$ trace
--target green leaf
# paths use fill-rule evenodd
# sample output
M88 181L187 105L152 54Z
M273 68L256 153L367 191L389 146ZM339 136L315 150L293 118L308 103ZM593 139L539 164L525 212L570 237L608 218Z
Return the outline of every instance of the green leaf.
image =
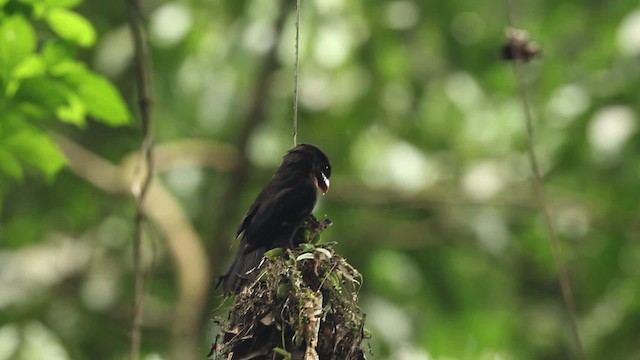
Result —
M42 56L46 64L50 66L53 66L58 64L65 60L69 60L73 58L75 54L75 48L65 41L59 40L49 41L45 43L42 49Z
M29 22L20 15L15 15L5 19L0 26L0 74L6 81L10 78L14 68L35 51L36 45L36 38L35 33Z
M74 7L81 3L83 1L81 0L45 0L48 5L52 7L64 7L69 8Z
M332 271L331 273L330 271L328 278L330 283L334 289L340 290L342 285L340 276L336 271Z
M55 8L50 10L46 16L46 19L51 28L62 38L77 44L80 46L87 47L93 45L96 39L96 34L95 30L91 24L87 19L75 12L62 8Z
M26 58L20 63L16 66L13 72L13 77L18 79L34 77L39 76L44 74L46 69L45 64L42 58L37 55L31 55Z
M15 95L15 102L19 104L19 108L23 114L27 114L32 117L39 118L49 117L61 106L67 105L68 101L66 97L68 92L67 85L58 80L47 77L37 77L35 78L28 78L21 81L20 87Z
M284 251L284 249L280 247L277 247L265 252L265 255L267 258L274 259L280 256Z
M59 170L66 164L66 160L59 149L44 131L25 123L23 127L4 140L6 148L19 159L43 172L48 180L52 179Z
M82 81L78 85L78 95L85 105L89 114L93 116L98 120L110 126L118 126L130 124L131 116L125 103L115 86L105 78L96 74L87 72L83 77Z
M77 61L65 59L57 63L50 68L50 73L55 76L59 76L63 77L73 84L80 84L86 77L90 72L83 63Z
M30 54L18 64L14 68L10 78L7 82L7 86L5 90L6 97L12 98L20 87L21 79L24 79L36 77L44 75L46 71L46 67L44 62L41 57L36 54Z
M276 296L279 298L285 298L288 296L290 288L288 284L284 283L280 283L276 291Z
M69 93L67 97L68 104L60 106L56 109L56 115L59 120L79 126L84 126L86 123L85 119L86 115L86 107L83 101L79 97L72 93Z
M109 80L102 76L88 70L85 65L79 62L70 60L64 60L50 68L51 74L64 78L69 85L76 88L79 99L83 102L87 112L99 121L111 126L119 126L129 124L131 120L131 115L124 101L115 87Z
M291 258L289 258L285 260L285 264L290 267L295 265L295 260Z
M32 18L35 14L35 10L36 4L34 4L32 0L25 0L17 1L8 1L3 7L3 14L14 15L21 15L28 19Z
M13 71L12 78L7 83L6 91L5 92L8 97L13 97L20 87L21 85L21 79L25 79L43 77L46 72L46 66L42 58L39 55L33 54L25 58L21 63L17 65ZM49 97L47 93L44 97ZM41 91L42 89L37 90Z
M17 180L23 180L23 171L21 166L17 158L5 149L0 148L0 170L11 177Z
M310 252L315 250L315 246L311 244L307 243L301 243L299 246L303 251Z

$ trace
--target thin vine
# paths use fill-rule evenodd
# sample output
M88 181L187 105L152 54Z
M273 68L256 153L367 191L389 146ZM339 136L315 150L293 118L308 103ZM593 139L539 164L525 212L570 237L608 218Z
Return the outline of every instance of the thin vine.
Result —
M571 283L562 254L555 224L551 216L543 181L533 139L533 123L527 86L522 73L522 65L537 55L540 51L537 46L529 42L528 36L523 31L517 30L513 27L515 14L515 0L507 0L507 21L509 27L507 31L507 43L503 51L504 58L511 61L515 79L518 87L519 96L522 104L527 142L528 155L532 173L535 192L539 207L544 219L555 264L558 274L558 279L565 308L568 314L575 343L581 359L588 360L578 325L575 304Z
M299 73L299 39L300 17L300 12L301 4L300 0L296 0L296 11L295 34L295 52L294 75L294 90L293 113L293 145L296 146L297 145L298 123L298 113L299 91L298 92L299 83L298 79Z
M141 338L141 327L143 319L144 279L144 274L141 263L142 253L141 245L143 232L143 227L146 222L146 216L144 202L152 181L154 168L153 155L153 132L152 105L151 63L141 7L140 0L127 0L129 22L135 50L135 59L137 75L137 89L139 100L139 108L142 122L143 138L140 149L141 157L136 167L134 179L131 190L136 200L136 213L134 223L134 250L133 254L134 270L134 301L130 339L130 360L137 360L139 355Z

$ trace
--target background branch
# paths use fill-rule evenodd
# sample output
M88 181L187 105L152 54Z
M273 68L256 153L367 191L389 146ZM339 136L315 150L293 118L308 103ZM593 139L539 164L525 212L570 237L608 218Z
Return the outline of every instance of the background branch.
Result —
M208 286L210 282L210 264L201 240L179 202L158 179L152 182L148 192L147 214L162 231L174 261L177 273L179 298L177 302L173 328L176 336L173 352L181 359L198 359L199 337L199 328L205 307ZM115 165L67 138L57 134L52 134L56 142L67 158L70 170L78 176L100 189L111 193L127 195L129 191L128 185L133 181L135 172L135 155L126 156L120 165ZM161 147L160 154L167 154L166 148L198 149L198 154L202 154L202 143L197 146L186 146L181 142L167 147ZM210 152L219 148L215 146L210 146Z

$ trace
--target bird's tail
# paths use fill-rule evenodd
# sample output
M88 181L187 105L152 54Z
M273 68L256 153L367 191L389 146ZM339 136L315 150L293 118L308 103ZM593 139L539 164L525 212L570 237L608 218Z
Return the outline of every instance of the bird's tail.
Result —
M250 252L238 251L237 255L226 274L219 277L216 288L221 285L224 293L226 295L237 292L241 287L244 284L254 278L258 274L255 270L260 263L266 250L263 248L259 248L249 251Z

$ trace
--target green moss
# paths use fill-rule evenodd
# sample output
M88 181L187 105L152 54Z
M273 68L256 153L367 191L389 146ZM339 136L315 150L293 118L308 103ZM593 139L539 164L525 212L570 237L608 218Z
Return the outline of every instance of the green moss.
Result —
M365 359L361 344L364 337L364 316L357 304L358 294L362 280L360 273L336 253L331 244L316 245L320 233L331 224L328 220L320 221L310 217L296 235L303 241L298 248L284 251L279 255L272 251L255 273L260 274L246 286L235 297L226 320L220 322L220 331L213 344L211 352L215 359Z

